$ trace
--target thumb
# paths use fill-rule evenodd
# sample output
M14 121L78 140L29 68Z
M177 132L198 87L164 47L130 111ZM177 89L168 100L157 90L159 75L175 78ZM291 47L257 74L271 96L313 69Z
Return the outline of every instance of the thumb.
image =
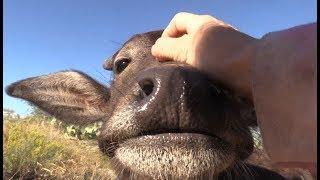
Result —
M152 47L151 52L153 56L157 57L160 61L169 60L173 60L182 62L186 62L187 58L188 48L188 38L187 36L184 36L177 38L163 37L159 38L156 42Z

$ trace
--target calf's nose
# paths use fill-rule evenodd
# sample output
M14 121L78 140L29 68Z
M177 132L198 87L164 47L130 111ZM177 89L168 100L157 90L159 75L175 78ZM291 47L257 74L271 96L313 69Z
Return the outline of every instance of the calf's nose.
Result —
M150 68L140 72L137 77L137 82L139 86L139 94L141 94L137 100L136 109L139 114L140 119L149 119L145 121L150 121L148 129L153 127L159 129L201 130L202 131L207 131L207 129L220 129L224 126L222 104L222 100L218 90L213 85L206 75L193 68L186 65L168 64L162 64L161 66Z
M143 78L138 81L138 84L140 88L141 93L146 97L150 96L154 91L155 86L158 87L159 83L155 80L157 79L150 78L147 76Z
M162 65L164 66L150 68L140 72L137 78L137 82L139 86L139 90L142 95L142 99L143 103L151 103L151 101L155 101L157 103L164 100L169 98L171 101L177 99L176 95L183 93L183 88L186 83L185 75L183 70L175 65Z

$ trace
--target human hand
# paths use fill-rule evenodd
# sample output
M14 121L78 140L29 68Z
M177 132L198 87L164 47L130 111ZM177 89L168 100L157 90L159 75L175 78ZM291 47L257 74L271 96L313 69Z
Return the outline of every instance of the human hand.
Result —
M161 37L156 42L152 48L152 54L161 61L168 60L173 60L189 64L208 74L214 79L227 86L241 95L251 99L252 98L251 75L251 61L253 52L252 44L257 40L241 32L240 32L231 26L209 15L198 15L187 13L177 13L164 31Z

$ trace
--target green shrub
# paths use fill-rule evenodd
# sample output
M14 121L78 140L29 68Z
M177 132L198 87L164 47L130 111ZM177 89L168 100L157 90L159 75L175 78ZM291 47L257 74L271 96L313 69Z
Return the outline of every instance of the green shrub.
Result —
M103 123L95 123L87 126L69 125L65 126L64 129L63 129L66 134L73 137L76 137L81 140L84 139L96 139L100 132L101 131L99 131L102 124Z
M65 123L61 121L57 120L52 116L45 112L40 109L32 104L28 104L30 105L32 110L31 111L30 117L34 119L39 119L50 122L53 125L60 129L69 136L75 137L81 140L86 139L86 140L91 139L96 139L100 132L99 130L102 124L102 122L93 123L93 124L85 126L81 126ZM14 113L15 114L13 110L7 109L6 110L6 114L10 115L12 115L7 117L12 117Z
M98 146L96 141L80 141L74 138L72 139L60 130L55 127L55 125L45 120L44 120L31 117L18 120L5 120L4 125L4 144L3 148L4 152L4 165L3 163L4 174L6 178L28 178L63 179L104 179L113 175L109 169L108 158L100 153Z

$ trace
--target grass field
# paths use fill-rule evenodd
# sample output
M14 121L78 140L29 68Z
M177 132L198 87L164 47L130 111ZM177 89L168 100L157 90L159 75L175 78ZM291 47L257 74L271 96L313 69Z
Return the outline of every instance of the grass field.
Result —
M98 133L98 126L94 126L81 128L70 125L61 126L61 123L51 118L43 116L32 116L21 118L14 116L4 116L3 143L3 179L94 179L116 179L114 173L110 167L108 157L102 154L99 150L97 142L95 138ZM276 169L272 168L270 160L263 149L261 138L259 131L253 131L253 135L255 140L255 148L254 153L246 160L248 162L274 170L291 179L303 176L306 172L300 169Z
M108 162L108 157L101 154L98 148L97 142L94 140L80 140L68 135L59 128L56 123L51 123L47 119L43 119L34 117L18 118L6 117L4 120L3 147L4 162L3 163L3 171L4 179L27 179L25 178L49 179L113 179L114 175L112 171L110 170Z

